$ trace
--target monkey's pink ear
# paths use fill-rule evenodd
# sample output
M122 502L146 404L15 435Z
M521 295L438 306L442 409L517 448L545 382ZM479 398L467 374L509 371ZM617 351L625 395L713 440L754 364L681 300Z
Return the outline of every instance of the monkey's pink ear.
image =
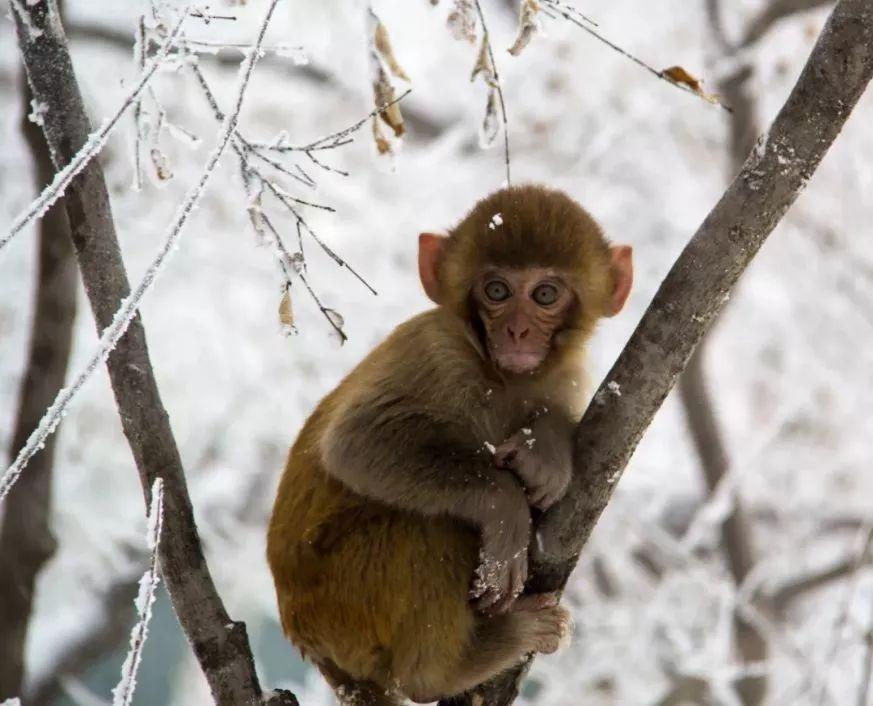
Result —
M610 247L610 269L613 281L613 290L607 309L606 316L614 316L622 310L631 290L633 279L632 247L627 245L616 245Z
M421 233L419 237L419 253L418 260L420 279L425 292L434 303L441 304L439 273L444 247L449 237L431 233Z

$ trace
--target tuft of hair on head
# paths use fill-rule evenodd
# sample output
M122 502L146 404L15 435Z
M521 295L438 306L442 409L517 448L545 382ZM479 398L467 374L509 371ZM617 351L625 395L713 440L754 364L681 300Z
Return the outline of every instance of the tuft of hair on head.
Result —
M599 315L607 309L607 301L612 289L609 244L600 226L582 206L562 191L532 184L504 188L480 200L464 218L451 230L443 252L440 270L440 288L444 295L442 303L462 315L466 312L468 294L478 274L489 266L517 268L532 267L551 268L563 274L587 306Z

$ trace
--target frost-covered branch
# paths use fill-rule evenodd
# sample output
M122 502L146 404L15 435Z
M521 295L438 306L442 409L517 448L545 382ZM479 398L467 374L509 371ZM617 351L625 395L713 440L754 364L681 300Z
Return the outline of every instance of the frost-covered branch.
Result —
M181 14L160 51L144 68L137 83L112 116L104 121L100 129L90 134L84 145L63 167L57 171L53 180L29 206L15 218L9 232L0 239L0 250L32 221L42 216L46 211L64 192L71 182L91 161L104 147L111 133L123 115L132 105L136 105L140 96L165 59L173 49L180 34L187 12L187 8ZM17 21L24 25L30 18L29 13L20 5L14 4L13 8ZM37 104L49 109L50 105L37 98ZM65 106L55 105L55 109L63 110ZM45 116L40 112L40 121L45 121Z
M7 470L0 477L0 501L3 500L32 456L43 447L47 438L55 431L71 401L97 368L105 361L115 348L136 315L141 302L165 264L170 253L176 245L188 219L202 196L235 129L242 104L242 100L257 58L256 48L241 69L241 80L234 111L226 117L220 131L218 144L209 157L198 181L185 197L163 239L163 244L147 269L139 284L131 294L123 299L110 324L102 333L97 348L83 370L79 373L70 386L60 391L38 426Z
M721 102L717 96L709 95L703 92L700 82L678 66L660 70L626 50L603 35L599 29L594 29L597 25L576 10L573 6L559 0L542 0L542 6L547 10L549 14L558 15L581 29L609 48L628 59L657 78L720 107L728 112L733 112L729 106Z
M146 544L150 554L149 566L139 581L139 589L135 602L136 609L139 619L132 629L130 636L130 647L121 669L121 679L113 690L113 706L130 706L135 692L137 676L152 614L152 608L155 600L160 577L158 573L158 553L163 523L163 482L161 478L156 478L152 486L146 538Z
M309 206L334 211L331 207L306 201L290 194L253 164L251 158L256 158L280 172L290 176L310 187L314 185L312 178L295 163L293 167L301 170L301 175L294 174L289 168L262 153L271 150L282 156L294 156L302 152L323 169L339 171L319 162L312 154L313 150L332 149L351 143L356 133L371 119L409 94L408 90L389 104L378 106L365 117L350 126L299 147L289 145L284 133L271 143L253 142L247 139L238 131L234 132L232 146L239 159L242 179L247 192L249 217L255 231L263 242L271 246L283 276L283 306L290 308L290 291L295 279L299 279L314 302L342 343L348 340L343 328L344 320L339 313L323 304L305 274L306 265L302 243L304 231L339 266L345 268L373 294L378 293L360 274L321 239L303 217L299 206ZM290 212L294 219L297 232L298 252L291 254L284 244L281 235L263 210L262 196L265 190ZM221 121L225 115L197 62L190 66L217 121ZM282 321L288 331L294 331L292 323Z
M218 704L297 704L288 692L263 693L258 681L244 624L231 620L212 582L196 527L181 460L152 372L142 323L136 308L178 238L230 139L237 122L240 105L277 0L269 3L255 46L241 67L233 110L228 115L199 180L188 193L164 237L163 244L137 289L131 293L117 238L102 168L93 159L65 192L79 266L101 338L97 350L71 390L79 389L95 366L105 358L124 432L130 444L147 500L156 477L164 479L165 531L160 547L162 574L175 610ZM36 100L48 105L43 127L56 167L61 169L89 142L90 126L54 2L39 0L17 8L16 28L27 74ZM56 426L73 393L65 391L40 425L40 440ZM23 456L3 475L4 488L23 467ZM42 442L28 443L28 457ZM41 35L36 39L29 27L39 28Z
M576 469L566 497L542 517L536 528L539 546L534 553L528 590L536 592L562 589L638 443L704 332L724 305L733 286L766 239L807 184L873 76L873 13L868 0L840 0L827 22L794 89L767 132L760 139L733 182L699 228L666 277L640 323L598 391L577 429L575 443ZM507 674L471 695L443 703L500 706L513 702L524 667Z

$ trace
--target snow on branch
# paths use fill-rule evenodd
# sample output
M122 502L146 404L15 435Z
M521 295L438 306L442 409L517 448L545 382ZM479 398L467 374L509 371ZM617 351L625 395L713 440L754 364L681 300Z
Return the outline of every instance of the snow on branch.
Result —
M182 26L188 14L189 5L181 14L158 54L145 63L137 83L112 116L104 121L101 127L90 135L86 143L66 165L56 173L51 183L45 187L39 196L15 218L9 232L0 239L0 251L7 244L32 221L43 216L50 206L61 197L69 184L104 147L109 137L121 118L131 106L138 106L139 98L163 62L174 48L181 35ZM14 3L13 8L25 26L30 20L30 16ZM53 31L50 24L46 31Z
M152 486L150 507L148 517L146 541L150 554L149 566L140 579L138 595L134 601L139 619L131 631L130 640L130 647L121 669L121 679L113 691L113 706L128 706L132 703L136 685L136 680L145 642L148 636L148 630L160 577L158 573L158 552L163 520L163 505L164 491L162 478L156 478Z
M166 263L169 254L173 251L190 216L200 200L236 128L245 92L260 53L259 48L278 0L272 0L265 19L260 29L256 43L240 67L240 77L232 111L225 118L219 132L217 145L209 156L198 181L186 195L164 237L163 243L157 254L148 267L139 284L128 297L123 300L111 323L103 332L96 348L88 362L69 387L61 390L50 407L13 462L0 476L0 503L4 499L32 456L43 448L46 439L55 431L71 401L97 368L105 361L125 332L137 312L143 298Z
M697 343L725 304L734 285L777 224L804 189L873 76L873 13L868 0L840 0L829 18L794 89L767 132L759 140L741 170L677 259L630 339L598 391L577 428L575 438L575 472L566 496L538 520L527 591L538 593L562 590L642 435L688 361ZM515 698L528 663L461 697L440 703L444 705L508 706Z
M250 141L238 131L234 132L232 146L239 159L242 181L246 189L250 222L261 241L270 246L282 273L283 280L280 307L280 319L284 330L289 333L295 332L291 303L291 289L295 278L299 280L342 344L348 339L343 329L344 319L340 313L324 305L306 275L306 262L303 250L303 234L308 235L338 266L346 269L373 294L378 294L362 275L325 243L304 218L301 208L307 206L333 212L332 207L302 199L291 194L273 178L252 162L254 158L279 172L310 188L315 186L315 180L296 162L292 165L281 163L263 153L274 152L281 157L294 157L302 152L319 168L347 176L347 173L325 164L313 156L312 151L334 149L353 142L355 134L368 122L409 94L408 90L388 103L378 106L366 116L347 127L301 146L290 145L284 132L270 143ZM283 242L281 234L263 209L263 193L268 193L292 214L295 223L298 247L297 252L291 253ZM190 66L216 119L222 121L224 113L198 64L191 61Z

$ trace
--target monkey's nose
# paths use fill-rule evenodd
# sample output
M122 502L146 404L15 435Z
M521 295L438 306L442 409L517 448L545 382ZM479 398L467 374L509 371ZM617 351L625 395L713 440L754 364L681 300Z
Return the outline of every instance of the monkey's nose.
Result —
M512 341L517 344L521 340L527 337L530 329L526 327L519 329L518 327L514 328L511 324L507 326L507 331Z

